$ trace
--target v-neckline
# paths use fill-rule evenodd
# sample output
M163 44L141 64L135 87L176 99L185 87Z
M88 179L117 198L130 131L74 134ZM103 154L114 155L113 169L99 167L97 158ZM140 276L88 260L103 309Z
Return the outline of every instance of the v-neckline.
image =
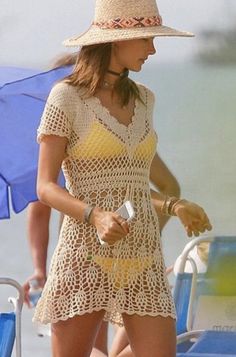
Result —
M130 149L136 147L143 135L146 130L147 113L147 109L145 105L141 105L141 101L140 103L137 97L135 100L134 111L130 122L127 126L118 121L118 119L109 112L108 108L103 105L98 97L94 96L89 97L84 99L84 103L88 110L94 114L94 119L102 124L106 128L111 132L124 144Z
M126 124L125 124L119 121L118 118L111 114L108 108L104 105L102 103L99 97L95 96L93 96L89 98L93 98L96 103L100 106L103 112L113 120L115 121L116 125L126 130L128 130L133 126L135 121L138 101L138 98L135 98L134 103L133 113L127 126Z

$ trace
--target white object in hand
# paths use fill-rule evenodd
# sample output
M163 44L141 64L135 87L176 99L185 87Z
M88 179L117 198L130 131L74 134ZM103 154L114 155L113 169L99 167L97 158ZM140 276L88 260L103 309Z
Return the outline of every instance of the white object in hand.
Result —
M125 201L123 205L118 208L115 212L116 213L126 220L129 221L134 218L135 214L135 212L132 204L131 201ZM100 243L103 244L107 243L105 242L99 237L99 233L98 236L98 238Z
M126 220L129 221L133 218L134 218L135 214L131 201L126 201L122 206L117 209L116 213Z
M30 307L32 307L32 308L36 306L38 301L41 296L42 291L42 287L39 284L38 280L37 279L33 279L29 281L29 287L30 285L29 293L29 297Z
M33 279L29 281L30 290L29 288L29 297L30 307L33 308L36 306L38 301L41 296L42 290L43 290L39 283L37 279ZM46 325L36 322L33 324L36 330L37 335L41 337L46 336L51 336L51 325L49 324Z

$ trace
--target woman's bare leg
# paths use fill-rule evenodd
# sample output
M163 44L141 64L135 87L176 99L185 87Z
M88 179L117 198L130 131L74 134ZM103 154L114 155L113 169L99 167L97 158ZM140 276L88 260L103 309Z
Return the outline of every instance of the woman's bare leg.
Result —
M107 343L108 337L108 322L104 321L103 321L98 332L94 346L94 347L90 356L91 357L104 357L108 355Z
M107 354L105 354L98 349L94 347L90 356L91 357L107 357Z
M136 357L176 357L176 333L175 320L170 317L163 317L159 316L155 317L148 316L130 315L124 314L123 318L126 330L132 351Z
M129 343L128 337L126 331L124 327L118 327L118 329L116 331L115 336L112 343L111 349L109 355L109 357L134 357L134 355L131 350Z
M52 324L52 345L53 357L89 357L95 341L96 336L100 327L104 315L104 311L100 311L98 312L88 313L81 316L76 316L65 321L60 321L56 323Z
M109 357L135 357L134 353L131 350L131 349L130 345L127 345L124 349L117 354L109 354Z

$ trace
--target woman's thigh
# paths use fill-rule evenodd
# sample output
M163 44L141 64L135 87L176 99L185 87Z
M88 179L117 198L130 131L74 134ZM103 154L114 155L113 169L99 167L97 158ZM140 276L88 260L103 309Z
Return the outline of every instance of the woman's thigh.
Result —
M176 331L175 320L170 317L166 317L158 316L154 317L148 316L130 315L124 314L123 317L124 323L131 347L135 357L176 357Z
M101 324L104 315L104 311L99 311L85 314L81 316L76 316L65 321L60 321L56 323L52 324L52 345L53 357L89 357L97 334Z
M95 342L93 352L90 357L94 357L98 355L99 357L97 350L103 353L103 356L108 354L107 344L108 340L108 322L104 321L103 321L99 329ZM96 354L95 352L96 350ZM101 353L100 355L102 355Z

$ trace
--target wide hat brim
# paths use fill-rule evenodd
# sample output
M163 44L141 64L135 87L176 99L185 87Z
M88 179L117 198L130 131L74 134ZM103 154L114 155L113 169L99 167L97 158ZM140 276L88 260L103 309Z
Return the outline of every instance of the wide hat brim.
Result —
M165 26L141 27L130 28L124 29L125 28L117 29L102 29L94 25L92 25L87 32L79 36L70 38L64 41L63 44L68 47L73 47L89 45L119 41L129 40L142 38L153 37L175 36L178 37L193 37L194 35L192 32L181 31Z

